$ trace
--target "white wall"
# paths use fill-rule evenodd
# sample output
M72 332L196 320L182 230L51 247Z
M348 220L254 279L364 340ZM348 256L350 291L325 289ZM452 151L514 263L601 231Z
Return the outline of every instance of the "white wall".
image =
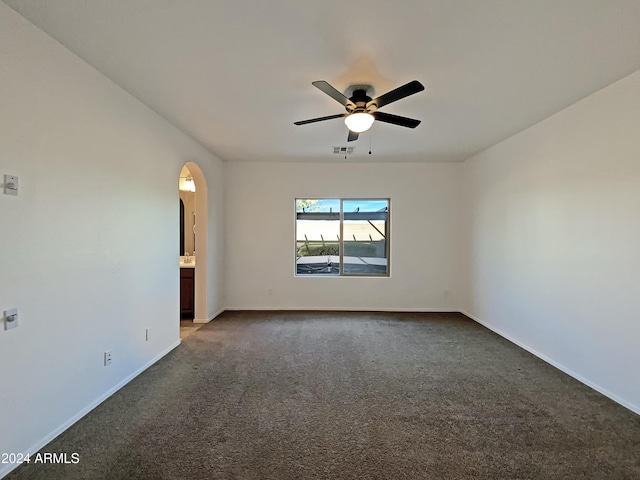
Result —
M476 319L630 408L640 413L640 347L640 144L640 72L636 72L536 125L467 161L465 165L468 221L468 293L464 309Z
M233 309L343 309L366 310L459 310L460 212L460 164L415 164L317 163L309 164L287 163L227 163L225 167L229 187L226 191L226 227L227 236L226 259L226 307ZM340 197L391 198L391 278L294 277L295 243L295 198L311 198Z
M197 253L195 279L195 314L194 323L207 323L224 310L223 300L224 282L224 211L224 198L225 182L222 162L199 162L195 161L188 164L191 170L197 185L205 183L207 188L200 188L196 194L196 247ZM201 236L204 227L201 219L206 215L206 232ZM205 244L206 248L200 248L200 241Z
M0 174L19 175L20 191L17 197L0 194L1 233L0 238L0 312L16 306L20 313L20 327L9 331L0 330L0 452L33 452L122 384L179 343L178 200L178 176L183 163L195 160L209 178L211 263L221 265L222 165L220 161L0 2ZM222 308L221 283L213 273L208 309L212 314ZM103 367L103 351L113 351L113 364ZM152 341L145 342L145 327L152 327ZM12 466L0 465L0 477Z
M201 168L207 180L208 188L208 195L207 250L206 293L207 299L205 319L195 319L199 321L210 321L224 310L225 271L224 267L225 245L224 217L225 215L224 194L226 186L221 162L202 161Z

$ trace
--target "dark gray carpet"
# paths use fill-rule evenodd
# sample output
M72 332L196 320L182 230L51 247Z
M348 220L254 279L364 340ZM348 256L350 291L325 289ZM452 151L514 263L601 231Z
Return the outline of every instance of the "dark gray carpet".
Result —
M7 477L11 479L385 479L616 479L640 479L640 417L459 314L259 312L227 312L186 339L180 347L149 369L44 448L46 452L79 452L81 463L65 465L24 465Z

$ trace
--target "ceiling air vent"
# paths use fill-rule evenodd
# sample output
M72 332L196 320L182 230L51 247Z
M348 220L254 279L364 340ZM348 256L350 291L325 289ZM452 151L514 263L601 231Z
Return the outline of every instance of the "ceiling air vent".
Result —
M336 154L352 154L354 150L355 147L350 147L352 146L347 147L335 146L333 148L333 153Z

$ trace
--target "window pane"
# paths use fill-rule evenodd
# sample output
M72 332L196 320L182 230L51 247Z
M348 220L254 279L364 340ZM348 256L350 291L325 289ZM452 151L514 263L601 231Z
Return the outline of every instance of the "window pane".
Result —
M376 275L388 275L388 231L389 199L377 200L343 200L344 215L343 232L344 238L343 273L347 274Z
M296 274L301 275L340 275L340 252L339 248L340 222L340 199L296 199Z

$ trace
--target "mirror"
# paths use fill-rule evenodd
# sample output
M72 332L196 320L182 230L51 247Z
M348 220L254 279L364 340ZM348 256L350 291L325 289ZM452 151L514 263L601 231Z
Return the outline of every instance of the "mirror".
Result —
M179 188L180 204L180 250L179 254L184 255L186 251L191 255L195 255L195 191L187 191L186 188L189 188L188 179L192 177L190 172L185 165L180 174Z

